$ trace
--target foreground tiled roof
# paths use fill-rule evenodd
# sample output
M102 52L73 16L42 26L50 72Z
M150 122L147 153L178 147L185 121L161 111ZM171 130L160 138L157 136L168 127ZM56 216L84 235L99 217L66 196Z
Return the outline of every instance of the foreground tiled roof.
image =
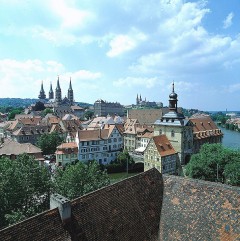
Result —
M158 239L158 235L162 196L163 192L163 178L155 168L149 171L125 180L121 182L111 185L76 199L71 202L72 216L71 221L63 225L59 216L57 209L51 210L31 218L1 231L0 232L0 240L8 241L11 240L25 241L36 240L61 240L102 241L126 241L130 240L135 241L154 241Z
M239 224L240 216L240 188L220 184L201 181L174 176L162 175L154 168L148 171L91 193L71 201L71 221L63 224L57 209L53 209L36 216L0 231L0 240L16 240L20 241L39 240L50 240L109 241L144 241L171 240L187 241L191 240L198 241L213 241L211 240L227 241L240 240L240 228Z
M164 176L164 196L160 224L160 240L176 240L183 241L191 240L200 241L204 240L211 241L213 240L226 241L240 240L240 188L209 182L173 176Z

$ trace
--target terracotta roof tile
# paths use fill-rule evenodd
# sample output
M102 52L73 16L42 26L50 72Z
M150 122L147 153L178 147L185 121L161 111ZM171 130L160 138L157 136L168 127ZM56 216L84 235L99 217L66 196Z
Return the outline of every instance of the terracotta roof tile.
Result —
M100 129L96 130L82 130L78 132L78 136L80 141L88 141L95 140L108 139L109 133L109 129Z
M158 136L154 136L153 139L154 142L160 155L163 156L173 155L177 153L176 152L175 149L174 149L166 136L167 135L160 135Z
M151 170L98 190L71 201L72 215L70 222L63 224L57 209L50 210L7 228L0 231L0 240L14 241L45 240L51 241L56 240L111 241L115 240L122 241L130 240L135 241L177 240L181 241L194 240L220 240L224 241L239 240L240 236L239 216L240 210L240 188L214 183L184 178L176 176L162 175L155 169Z

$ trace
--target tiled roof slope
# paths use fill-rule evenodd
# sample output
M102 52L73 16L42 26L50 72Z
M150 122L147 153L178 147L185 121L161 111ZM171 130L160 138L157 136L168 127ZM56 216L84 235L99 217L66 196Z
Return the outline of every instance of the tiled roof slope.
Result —
M192 118L188 119L194 124L193 128L193 132L195 132L211 130L220 129L217 126L209 116L203 116L205 117Z
M71 201L72 213L71 221L63 225L57 209L50 210L10 227L0 231L0 240L12 241L49 240L110 241L140 241L173 240L186 241L191 240L198 241L208 241L212 240L227 241L240 240L240 234L239 218L240 212L240 189L236 187L173 176L161 175L155 168L148 171L91 193Z
M59 212L57 208L56 208L32 217L22 222L5 229L0 230L0 240L3 241L41 241L66 241L71 240L69 233L64 230L61 222L61 218Z
M174 176L164 176L164 196L160 224L160 240L188 241L186 240L203 241L201 240L209 241L213 240L226 241L240 240L240 188L220 184Z
M63 226L58 213L56 209L50 210L10 227L0 231L0 240L12 241L49 240L47 241L56 240L103 241L153 241L158 240L159 222L162 202L163 188L163 180L161 175L156 169L152 169L146 172L109 186L76 199L71 202L72 216L71 221Z
M129 240L136 241L154 241L158 239L159 222L161 209L161 203L163 191L163 182L162 177L156 169L153 169L149 171L125 180L92 193L72 201L72 208L73 222L70 226L73 238L75 234L75 240L93 241L97 240L112 241L125 241Z

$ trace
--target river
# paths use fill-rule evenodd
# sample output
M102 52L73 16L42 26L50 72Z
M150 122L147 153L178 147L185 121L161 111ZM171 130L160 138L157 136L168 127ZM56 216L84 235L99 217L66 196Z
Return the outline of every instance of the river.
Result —
M235 149L240 149L240 132L228 130L225 128L221 128L223 127L218 126L222 131L224 134L223 141L222 139L222 144L227 147Z

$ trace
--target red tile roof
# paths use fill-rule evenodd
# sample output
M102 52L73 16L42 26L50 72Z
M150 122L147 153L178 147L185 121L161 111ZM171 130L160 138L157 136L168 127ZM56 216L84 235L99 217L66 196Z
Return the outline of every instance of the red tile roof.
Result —
M166 136L167 135L158 135L160 136L155 136L154 135L153 140L158 151L161 156L165 156L172 155L176 154L176 153L175 149L174 149Z

